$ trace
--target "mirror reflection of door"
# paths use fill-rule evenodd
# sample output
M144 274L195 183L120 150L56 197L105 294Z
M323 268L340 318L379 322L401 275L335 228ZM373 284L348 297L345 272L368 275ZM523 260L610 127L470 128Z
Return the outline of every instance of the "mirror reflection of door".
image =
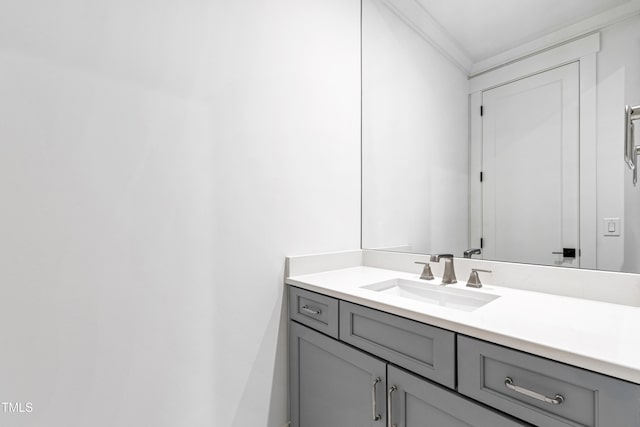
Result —
M483 115L482 120L482 230L484 259L579 267L579 67L577 63L565 65L482 92ZM575 250L575 258L571 258L571 249Z

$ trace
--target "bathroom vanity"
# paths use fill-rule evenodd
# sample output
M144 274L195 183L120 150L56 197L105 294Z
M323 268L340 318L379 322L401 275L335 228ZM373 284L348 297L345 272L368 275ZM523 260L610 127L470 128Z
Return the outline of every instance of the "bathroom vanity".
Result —
M434 265L435 280L419 280L421 267L413 263L425 259L417 255L364 251L288 259L290 402L291 425L295 427L366 426L410 427L415 426L578 426L623 427L640 426L640 371L639 340L632 335L629 321L640 320L639 307L599 301L588 290L604 272L575 271L575 280L584 284L583 298L539 292L492 283L515 278L518 265L458 260L458 284L440 286L441 269ZM480 265L502 272L485 278L483 287L475 290L465 286L467 271ZM631 298L640 286L610 272L609 294L617 288L626 301L637 302ZM541 266L520 266L533 278L546 274ZM574 285L569 278L566 289L558 289L558 293L570 293ZM584 279L590 273L599 277Z

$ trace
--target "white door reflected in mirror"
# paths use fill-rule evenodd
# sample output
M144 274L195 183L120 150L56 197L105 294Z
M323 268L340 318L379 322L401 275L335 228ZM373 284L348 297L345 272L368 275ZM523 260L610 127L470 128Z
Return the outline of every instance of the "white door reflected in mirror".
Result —
M578 211L579 207L579 68L576 62L561 67L518 80L483 92L482 141L482 214L483 258L503 261L579 267L579 257L563 257L562 248L579 249Z

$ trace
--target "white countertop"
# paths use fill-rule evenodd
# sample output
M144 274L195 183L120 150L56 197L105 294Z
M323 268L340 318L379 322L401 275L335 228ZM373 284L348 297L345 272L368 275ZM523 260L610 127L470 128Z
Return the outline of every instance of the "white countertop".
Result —
M629 381L640 384L640 308L531 291L484 284L481 289L467 288L464 280L448 287L499 295L497 299L470 312L435 305L361 288L360 287L395 278L418 279L420 275L404 272L364 266L360 266L317 273L290 276L285 280L288 284L373 308L453 331Z

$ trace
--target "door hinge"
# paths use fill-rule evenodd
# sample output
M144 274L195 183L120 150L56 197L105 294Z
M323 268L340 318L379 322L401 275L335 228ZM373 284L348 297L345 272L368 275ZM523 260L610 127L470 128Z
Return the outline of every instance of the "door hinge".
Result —
M480 238L480 248L483 249L483 247L484 239L482 238Z
M483 178L484 178L483 172L480 172L480 182L483 182Z
M483 106L481 104L480 109L480 115L483 116L484 110Z

